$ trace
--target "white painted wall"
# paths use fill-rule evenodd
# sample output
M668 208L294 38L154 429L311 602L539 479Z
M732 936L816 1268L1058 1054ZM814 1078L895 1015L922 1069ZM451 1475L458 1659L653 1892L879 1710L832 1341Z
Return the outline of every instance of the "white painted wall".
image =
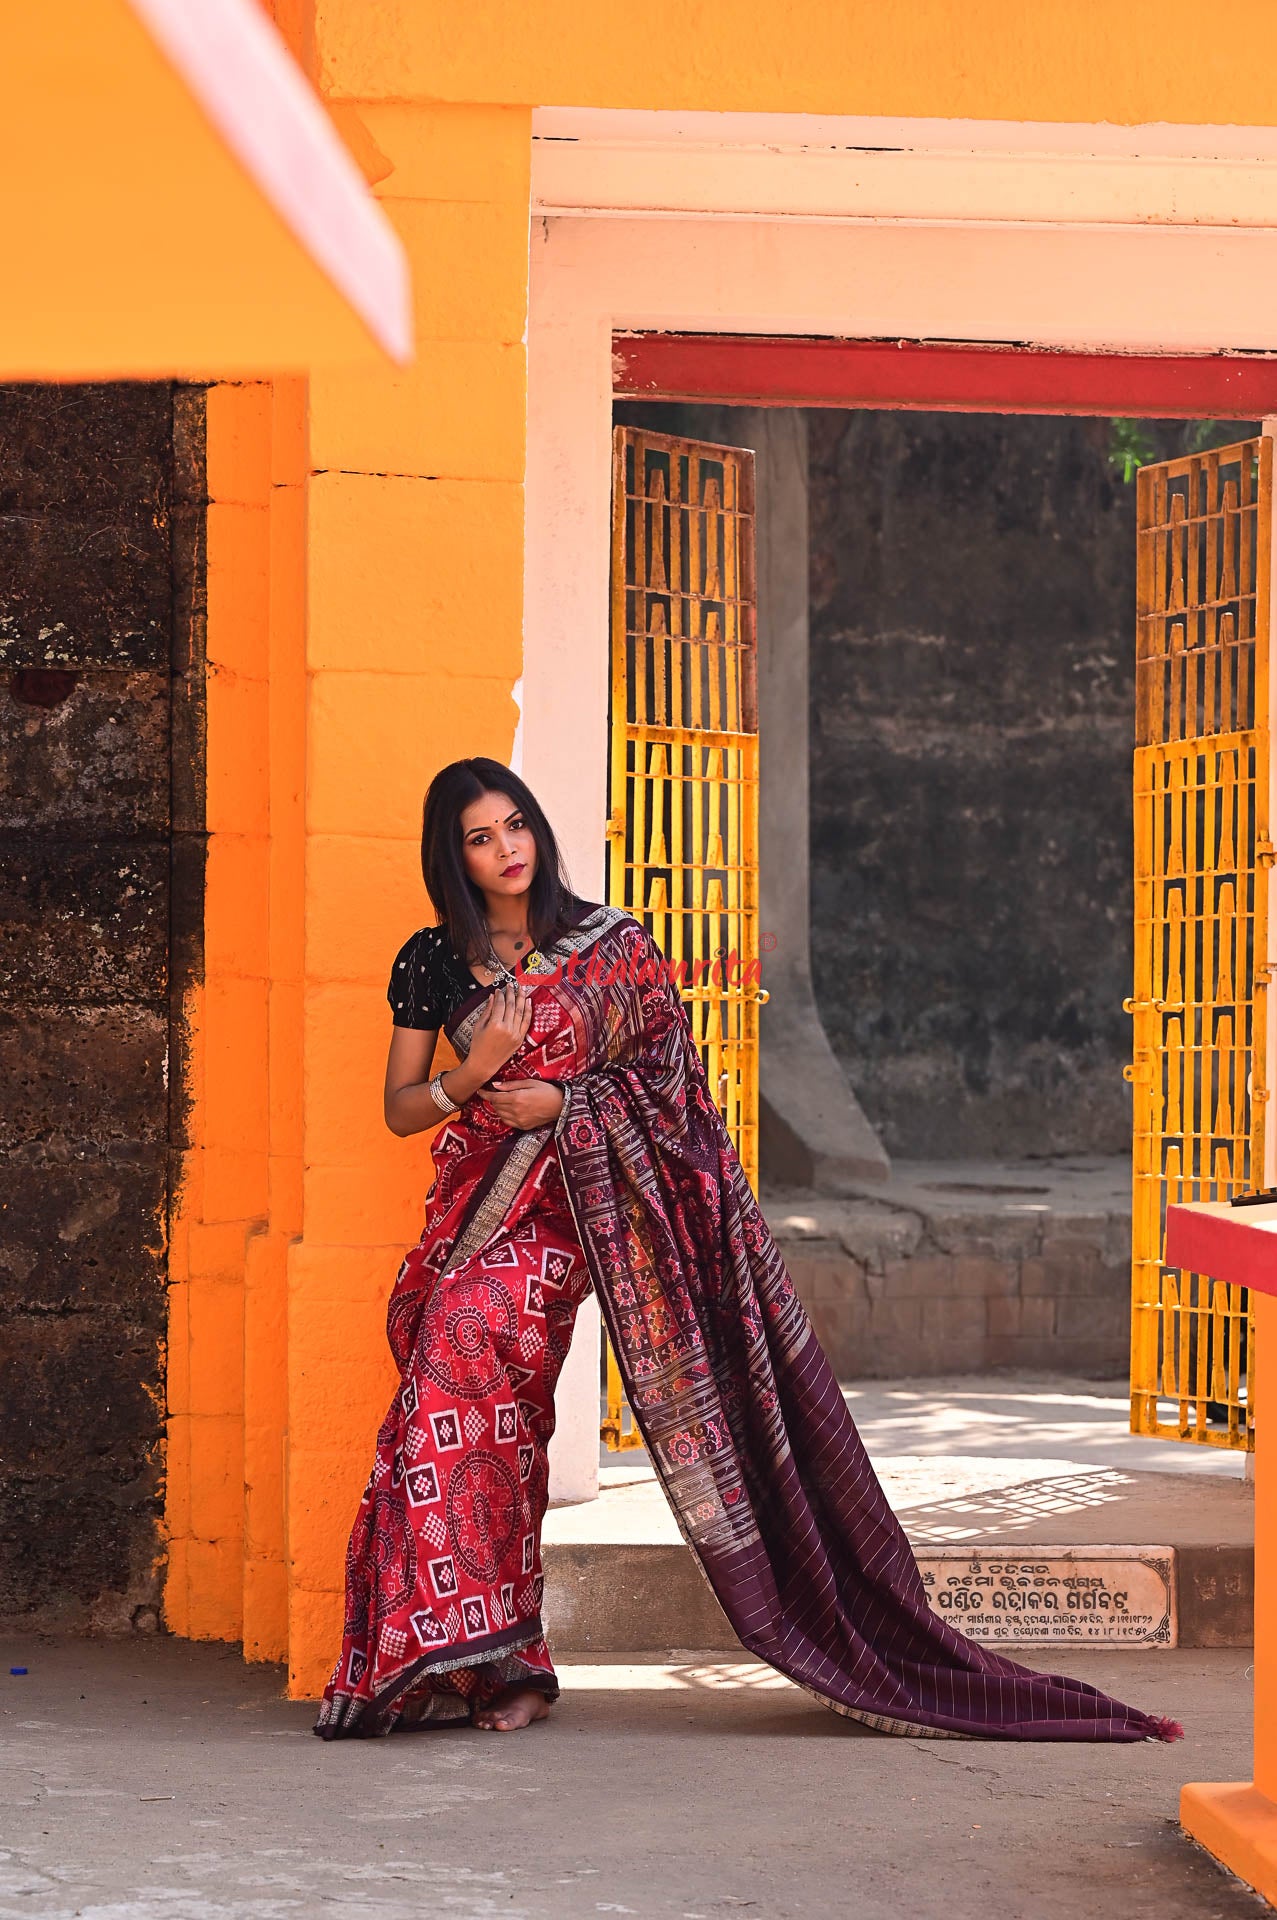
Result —
M998 221L1051 225L1142 222L1178 226L1271 227L1277 190L1277 129L1240 126L1107 125L833 116L541 108L534 113L533 207L544 213L722 214L795 220Z

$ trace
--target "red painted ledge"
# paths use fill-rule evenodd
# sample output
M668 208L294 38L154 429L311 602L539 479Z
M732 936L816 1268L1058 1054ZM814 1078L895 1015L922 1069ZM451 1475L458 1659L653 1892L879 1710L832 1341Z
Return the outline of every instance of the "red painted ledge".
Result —
M1169 1205L1166 1216L1165 1257L1166 1265L1265 1293L1277 1294L1277 1202L1234 1210L1225 1202L1199 1202Z

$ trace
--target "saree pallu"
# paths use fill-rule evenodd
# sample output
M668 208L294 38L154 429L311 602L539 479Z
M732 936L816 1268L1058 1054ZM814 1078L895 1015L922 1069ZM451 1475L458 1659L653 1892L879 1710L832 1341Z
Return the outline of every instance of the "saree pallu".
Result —
M558 1167L579 1260L568 1292L587 1280L598 1296L639 1431L683 1535L743 1646L841 1713L887 1732L914 1736L1116 1741L1179 1737L1176 1723L1126 1706L1077 1679L1036 1673L969 1640L930 1609L914 1554L890 1507L730 1140L666 962L644 929L621 909L599 908L585 928L550 950L557 970L534 988L532 1030L498 1078L546 1076L564 1087L563 1107L555 1125L505 1138L481 1100L435 1149L439 1170L421 1264L444 1294L455 1273L485 1273L492 1252L502 1259L521 1223L534 1241L562 1225L551 1165ZM380 1563L353 1535L347 1592L372 1593L367 1622L348 1632L316 1731L386 1731L399 1700L427 1719L437 1711L428 1669L462 1668L465 1645L391 1653L368 1679L381 1647L373 1626ZM535 1582L516 1586L508 1647L485 1646L486 1659L525 1658L552 1674L540 1626L539 1535L544 1479L508 1531L535 1569ZM412 1344L400 1393L382 1432L373 1480L394 1483L396 1457L424 1444L418 1413L404 1411L429 1369L420 1329L446 1338L446 1321L421 1315L428 1292L418 1279ZM406 1555L392 1557L399 1612L389 1617L393 1636L417 1609L439 1617L417 1571L411 1600ZM511 1395L541 1476L545 1405ZM472 1014L463 1015L453 1039L463 1049ZM471 1669L473 1687L488 1686L491 1667ZM507 1533L484 1514L489 1542ZM355 1680L350 1654L370 1663Z
M914 1736L1116 1741L1181 1737L1177 1723L1133 1709L1072 1678L1038 1674L971 1641L931 1611L913 1551L886 1498L715 1104L685 1009L658 948L632 917L616 914L581 982L567 987L579 1040L580 1071L568 1080L556 1131L566 1188L634 1416L681 1530L743 1645L839 1712L887 1732Z

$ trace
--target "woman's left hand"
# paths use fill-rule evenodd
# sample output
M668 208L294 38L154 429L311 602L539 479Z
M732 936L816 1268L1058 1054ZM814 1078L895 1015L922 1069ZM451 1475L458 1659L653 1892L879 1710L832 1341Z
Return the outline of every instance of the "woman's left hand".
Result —
M521 1130L536 1128L557 1120L563 1106L563 1093L558 1085L538 1079L524 1079L486 1085L481 1090L481 1096L503 1123Z

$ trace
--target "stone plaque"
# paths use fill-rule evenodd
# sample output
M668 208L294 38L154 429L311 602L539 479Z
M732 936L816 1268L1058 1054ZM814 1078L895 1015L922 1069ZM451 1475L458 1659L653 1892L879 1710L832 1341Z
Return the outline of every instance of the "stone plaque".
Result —
M916 1552L931 1608L969 1637L986 1645L1039 1644L1088 1644L1173 1647L1177 1642L1173 1549L1160 1547L1127 1548L1096 1546L988 1553L971 1547L922 1547Z

